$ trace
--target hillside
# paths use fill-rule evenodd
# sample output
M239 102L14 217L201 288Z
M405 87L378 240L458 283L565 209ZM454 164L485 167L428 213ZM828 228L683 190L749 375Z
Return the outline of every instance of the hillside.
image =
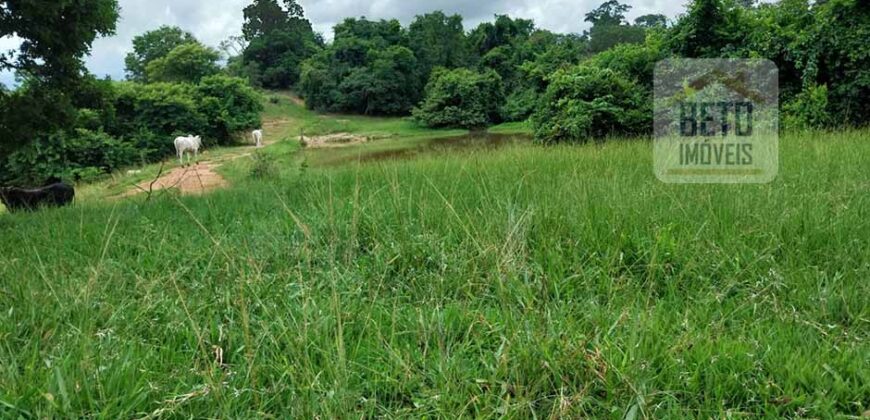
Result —
M203 159L229 159L216 170L229 184L206 195L156 194L152 197L111 198L154 175L159 164L85 188L75 207L0 218L0 417L326 417L565 417L806 417L859 416L869 408L870 265L865 252L870 246L870 145L867 131L793 133L783 137L779 179L768 185L666 185L653 176L651 144L643 140L612 141L601 145L543 147L521 142L489 147L415 149L422 143L463 132L423 131L402 120L313 114L283 95L266 107L267 135L275 143L256 153L240 147L209 151ZM347 133L379 139L347 148L301 150L295 135ZM378 150L418 150L375 162L361 158Z

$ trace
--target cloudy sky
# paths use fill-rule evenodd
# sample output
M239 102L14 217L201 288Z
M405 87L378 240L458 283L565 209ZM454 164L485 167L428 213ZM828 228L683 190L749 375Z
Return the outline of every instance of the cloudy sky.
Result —
M562 33L581 32L589 27L583 20L585 14L606 0L360 0L299 0L316 31L323 33L328 40L332 38L332 26L346 17L363 16L370 18L397 18L406 26L416 15L439 9L449 14L457 13L463 16L466 30L484 21L491 20L494 14L507 14L511 16L533 19L539 27ZM175 25L191 32L204 43L215 46L228 37L240 33L243 19L242 10L252 0L119 0L122 11L115 36L98 40L94 43L92 53L86 61L91 72L99 76L107 75L120 80L124 75L123 58L131 48L131 41L134 36L163 25ZM662 13L673 19L685 9L683 1L663 0L622 0L633 7L628 15L629 19L648 13ZM0 51L18 47L14 39L0 39ZM12 74L0 74L0 82L10 86L13 80Z

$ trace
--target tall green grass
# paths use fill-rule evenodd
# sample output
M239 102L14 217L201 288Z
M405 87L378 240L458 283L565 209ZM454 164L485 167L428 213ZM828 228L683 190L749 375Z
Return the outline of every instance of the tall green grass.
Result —
M576 147L517 146L499 150L432 155L421 159L330 168L302 167L280 172L274 181L240 179L232 189L197 198L163 196L150 202L79 202L74 208L0 217L0 417L303 417L554 417L655 418L747 416L808 417L859 416L870 407L870 142L866 130L835 134L811 133L783 137L780 177L770 185L665 185L653 177L650 143L631 141ZM285 150L289 165L296 152Z

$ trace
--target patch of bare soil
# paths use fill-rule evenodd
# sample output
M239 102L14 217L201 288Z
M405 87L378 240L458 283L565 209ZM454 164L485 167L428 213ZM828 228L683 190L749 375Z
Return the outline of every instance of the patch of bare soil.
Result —
M293 103L300 106L304 107L305 105L305 103L303 99L295 95L288 95L288 96Z
M157 191L172 188L178 189L183 194L201 194L215 189L224 187L228 185L227 181L214 170L220 165L212 162L202 162L195 165L176 168L154 180L142 182L120 197L128 197L150 191Z
M301 140L303 146L307 148L328 148L343 147L365 143L369 141L368 137L350 134L348 133L335 133L337 134L332 134L320 136L302 137Z

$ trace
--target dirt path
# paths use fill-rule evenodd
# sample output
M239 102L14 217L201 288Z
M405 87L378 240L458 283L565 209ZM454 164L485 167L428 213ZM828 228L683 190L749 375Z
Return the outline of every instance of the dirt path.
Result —
M229 152L223 152L219 158L209 159L205 156L201 156L202 160L193 165L173 168L165 172L156 179L150 179L134 185L118 198L132 197L149 191L154 192L165 189L175 188L185 195L199 195L217 189L229 186L229 182L215 170L223 165L240 158L250 157L257 148L253 145L245 147L238 147ZM273 144L275 140L266 135L263 141L263 147Z
M175 168L155 180L146 181L136 185L120 197L129 197L150 191L154 192L165 189L172 188L178 189L181 193L186 195L193 194L202 194L209 191L227 186L228 182L219 174L215 170L220 164L212 162L200 162L195 165Z

